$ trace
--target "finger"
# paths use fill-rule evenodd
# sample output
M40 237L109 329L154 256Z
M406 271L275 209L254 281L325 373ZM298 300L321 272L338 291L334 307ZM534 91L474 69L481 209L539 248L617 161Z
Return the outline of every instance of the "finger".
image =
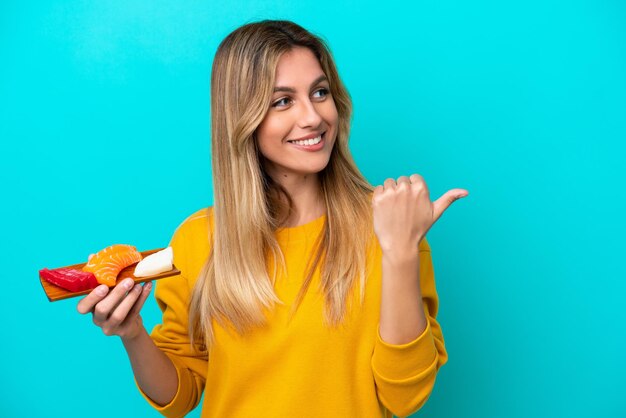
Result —
M126 294L134 285L134 280L127 278L113 288L109 295L96 305L94 311L94 320L95 324L105 321L113 311L115 308L122 300Z
M401 176L397 179L396 183L398 187L402 185L405 186L410 186L411 183L410 182L409 178L406 176Z
M85 314L92 311L95 305L101 301L106 296L110 289L105 285L99 285L97 287L78 303L77 307L78 313Z
M418 174L414 174L410 176L411 185L413 190L418 190L423 191L425 192L425 196L429 198L429 196L430 196L428 187L422 176Z
M386 190L391 189L395 189L396 185L396 183L394 179L390 178L384 181L384 189Z
M133 306L129 313L128 312L127 318L130 318L138 314L143 306L149 295L152 288L152 282L146 282L142 288L141 294L136 302Z
M108 322L108 326L116 326L122 323L126 318L129 312L140 296L143 288L140 283L135 285L126 295L121 301L112 311L109 317Z
M466 197L469 193L466 189L452 189L445 193L438 199L433 203L433 223L438 220L445 210L454 202L462 197Z
M413 174L408 178L410 178L410 182L413 184L417 184L418 183L423 182L423 178L421 175L417 174Z
M374 190L372 198L373 199L377 197L381 194L383 193L384 189L382 185L381 185L374 187Z

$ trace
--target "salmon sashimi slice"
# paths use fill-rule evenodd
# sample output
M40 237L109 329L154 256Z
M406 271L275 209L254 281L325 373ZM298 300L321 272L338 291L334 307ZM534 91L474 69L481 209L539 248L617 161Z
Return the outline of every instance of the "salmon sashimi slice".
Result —
M95 254L81 270L95 274L98 283L106 285L110 287L114 286L116 283L117 276L122 269L140 261L142 256L133 245L117 244L104 248Z

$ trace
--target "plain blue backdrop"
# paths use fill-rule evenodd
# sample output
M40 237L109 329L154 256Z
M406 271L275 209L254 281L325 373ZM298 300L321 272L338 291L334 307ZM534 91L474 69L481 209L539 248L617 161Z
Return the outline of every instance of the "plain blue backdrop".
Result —
M137 392L125 353L117 337L108 338L75 310L77 299L49 304L38 281L38 269L82 262L88 254L113 243L132 243L142 250L166 246L176 226L189 214L211 204L209 77L213 56L220 41L238 25L263 18L289 18L327 39L355 104L351 147L359 167L374 185L388 177L421 173L435 198L454 186L468 189L471 195L453 205L429 233L441 306L440 318L451 360L441 370L429 402L415 417L626 417L626 338L624 243L626 107L626 5L616 0L434 1L397 2L325 1L287 3L280 1L30 1L5 0L0 3L0 122L2 269L0 384L0 417L157 417ZM161 319L153 298L143 311L149 330Z

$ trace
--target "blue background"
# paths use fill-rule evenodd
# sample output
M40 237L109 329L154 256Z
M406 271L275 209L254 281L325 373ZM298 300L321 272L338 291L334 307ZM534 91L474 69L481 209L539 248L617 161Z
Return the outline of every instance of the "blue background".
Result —
M213 55L221 39L242 23L264 18L289 18L328 39L354 102L352 149L360 168L374 185L387 178L422 173L434 199L453 186L469 189L469 197L455 203L429 233L441 305L440 318L451 360L441 371L429 402L416 417L625 417L626 357L624 284L626 92L626 5L622 1L576 0L373 2L350 1L280 2L94 1L0 2L0 96L2 273L0 384L0 415L4 417L105 417L158 416L137 393L125 353L117 337L108 338L75 310L76 300L48 303L38 281L37 270L84 261L88 254L113 243L131 243L143 250L166 245L177 225L190 213L212 203L209 138L209 78ZM149 329L160 320L153 298L143 312Z

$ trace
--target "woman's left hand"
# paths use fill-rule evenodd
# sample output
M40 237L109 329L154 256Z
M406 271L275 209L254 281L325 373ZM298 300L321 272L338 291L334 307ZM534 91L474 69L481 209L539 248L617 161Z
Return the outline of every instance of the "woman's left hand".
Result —
M464 189L451 189L434 202L430 200L428 188L422 177L416 173L409 177L401 176L395 182L392 178L385 180L384 186L377 186L374 190L372 199L374 231L383 251L413 251L432 226L452 203L458 199L466 196L470 193Z

